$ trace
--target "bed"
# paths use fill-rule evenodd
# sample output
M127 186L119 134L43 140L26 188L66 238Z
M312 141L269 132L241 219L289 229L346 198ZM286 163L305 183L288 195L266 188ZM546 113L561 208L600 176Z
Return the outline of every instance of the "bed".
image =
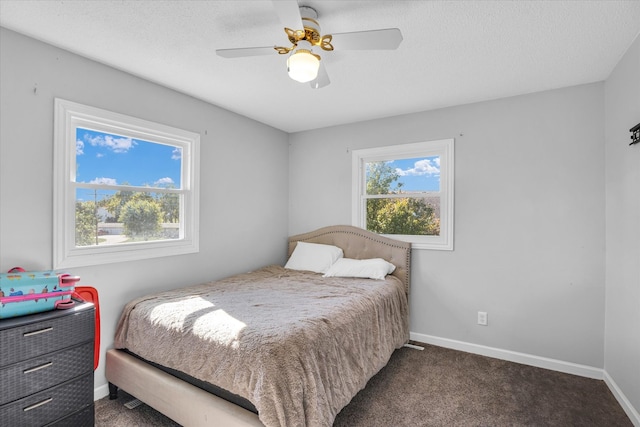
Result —
M352 226L332 226L289 237L287 267L271 266L209 283L146 296L127 303L118 325L114 347L106 354L106 372L111 398L116 398L119 387L182 425L261 426L331 426L336 415L388 361L394 351L409 341L408 298L410 286L410 243L389 239ZM381 279L331 276L332 269L324 274L294 268L293 261L305 247L327 245L340 248L344 261L382 259L396 267Z

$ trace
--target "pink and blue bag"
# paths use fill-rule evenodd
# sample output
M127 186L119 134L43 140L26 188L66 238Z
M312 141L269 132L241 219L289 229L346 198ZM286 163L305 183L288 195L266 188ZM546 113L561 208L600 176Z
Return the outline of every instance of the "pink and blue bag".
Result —
M0 319L27 315L56 309L69 308L75 303L71 298L76 284L81 278L64 273L57 273L53 271L39 271L29 272L17 267L8 272L0 274Z

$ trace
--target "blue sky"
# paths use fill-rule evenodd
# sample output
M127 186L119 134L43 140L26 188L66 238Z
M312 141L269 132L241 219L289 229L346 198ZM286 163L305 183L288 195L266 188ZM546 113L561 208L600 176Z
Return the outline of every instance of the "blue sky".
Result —
M76 135L76 181L88 183L123 184L138 186L164 187L171 185L176 188L180 188L181 152L180 148L141 140L128 138L85 129L77 128Z
M176 147L89 130L77 127L76 136L76 182L111 184L125 184L137 186L165 187L170 185L176 188L180 188L181 150ZM420 191L438 191L440 187L440 160L439 156L392 160L388 164L396 170L400 177L398 181L404 183L402 188L404 192ZM87 199L82 196L86 190L79 190L82 194L78 194L78 199ZM101 191L105 195L114 193ZM91 198L94 190L90 190Z
M395 169L400 176L397 182L403 182L402 191L406 192L417 191L439 191L440 187L440 156L427 157L404 159L391 161L387 163Z

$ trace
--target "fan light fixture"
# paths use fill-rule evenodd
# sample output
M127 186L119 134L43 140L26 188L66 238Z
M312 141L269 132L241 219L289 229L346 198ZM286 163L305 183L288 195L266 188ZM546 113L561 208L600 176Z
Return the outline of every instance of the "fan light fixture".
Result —
M303 83L314 80L317 76L320 63L320 56L313 54L309 49L299 49L290 55L287 61L287 67L289 76L294 80Z
M301 83L309 82L311 87L315 89L327 86L330 82L325 62L321 62L321 57L316 52L330 52L334 50L333 42L343 50L396 50L403 39L400 30L396 28L392 28L353 32L347 33L321 34L320 24L317 20L318 12L309 6L298 6L298 0L273 0L272 3L283 25L289 44L284 46L272 46L220 49L216 50L217 55L227 58L234 58L266 55L271 54L274 50L281 55L288 55L287 64L287 70L290 78Z

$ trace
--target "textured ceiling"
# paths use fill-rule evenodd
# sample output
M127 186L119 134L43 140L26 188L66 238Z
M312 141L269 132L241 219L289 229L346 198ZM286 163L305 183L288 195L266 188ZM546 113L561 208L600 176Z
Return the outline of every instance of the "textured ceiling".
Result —
M286 37L271 2L264 1L22 1L0 0L0 25L206 101L288 132L292 132L420 111L605 80L640 31L640 1L298 1L316 9L323 34L396 27L401 29L404 40L396 51L339 51L322 55L331 80L330 86L316 90L287 78L286 57L277 55L232 59L220 58L214 49L225 48L285 45Z

